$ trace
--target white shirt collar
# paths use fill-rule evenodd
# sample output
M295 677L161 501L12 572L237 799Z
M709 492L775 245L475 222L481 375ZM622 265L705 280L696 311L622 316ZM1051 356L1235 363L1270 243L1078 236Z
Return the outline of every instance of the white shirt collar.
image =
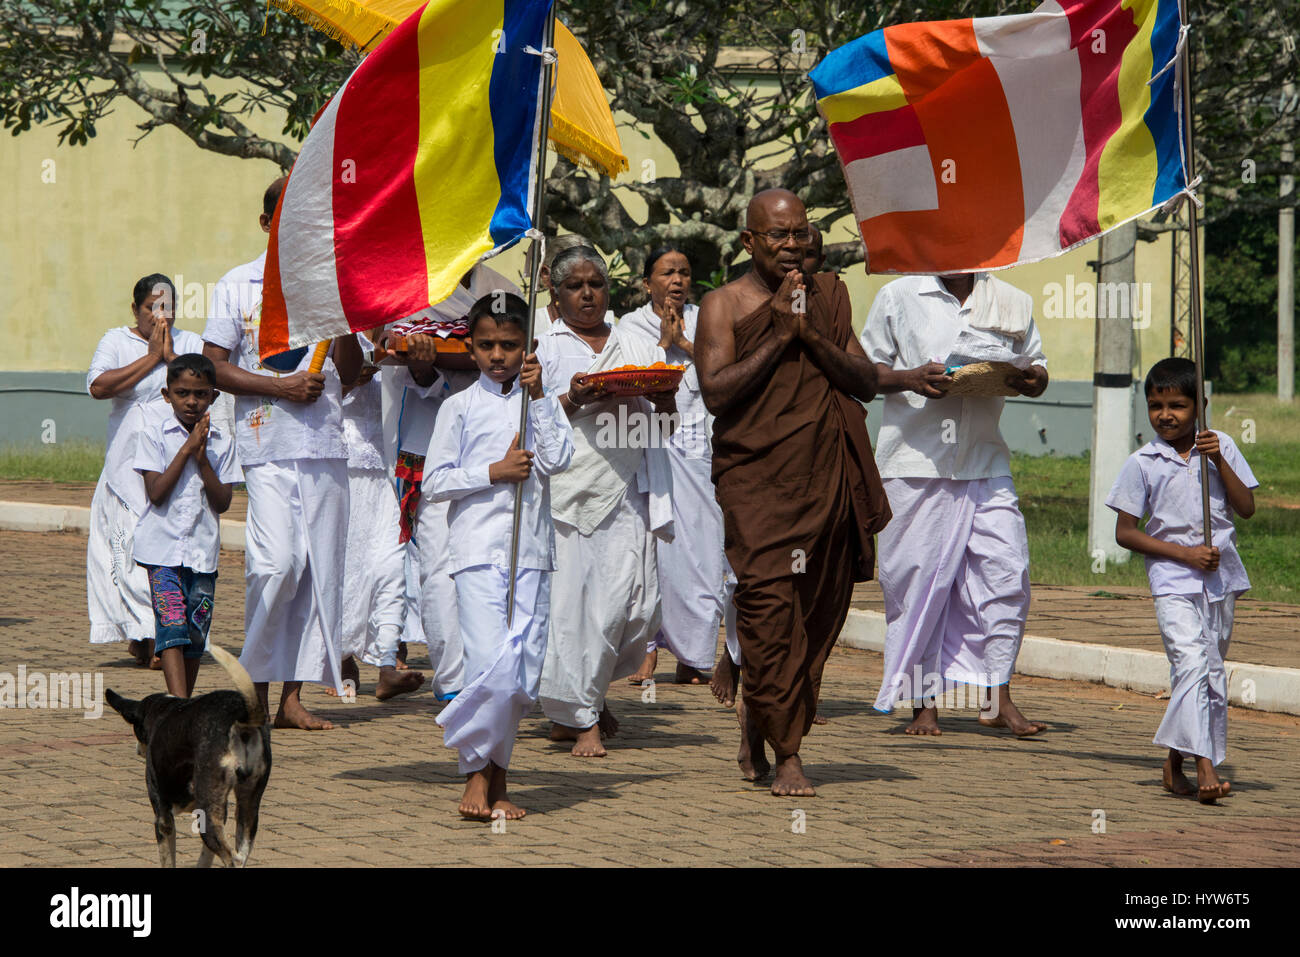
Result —
M519 376L517 373L511 382L511 389L509 393L503 393L501 390L501 384L492 379L487 373L481 372L477 383L488 392L494 396L503 399L512 397L520 389Z

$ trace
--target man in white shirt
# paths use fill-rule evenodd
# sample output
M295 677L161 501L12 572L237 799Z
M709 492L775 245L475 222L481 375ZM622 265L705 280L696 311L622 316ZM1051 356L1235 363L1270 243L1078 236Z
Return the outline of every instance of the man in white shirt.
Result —
M997 426L1004 402L1002 397L944 397L952 382L946 360L972 335L1033 363L1007 381L1020 394L1034 398L1044 392L1049 378L1029 295L985 273L900 278L884 286L875 299L861 337L862 346L879 371L879 391L887 396L875 455L894 518L879 534L880 580L885 599L887 626L883 682L874 707L888 713L900 699L917 701L907 734L939 735L935 698L950 681L999 691L982 699L981 724L1009 729L1018 736L1034 735L1047 726L1026 720L1011 700L1009 685L1029 608L1028 541L1011 477L1009 451Z
M218 387L236 394L236 442L249 496L246 551L246 637L240 661L252 677L266 708L269 681L285 682L274 727L324 731L334 725L309 713L299 700L303 680L331 684L341 695L341 590L348 511L347 450L342 430L341 387L356 380L362 356L354 334L337 338L322 373L309 372L310 351L305 348L278 358L273 367L261 363L258 345L265 252L256 259L230 271L214 287L204 334L204 354L215 363ZM273 182L264 195L260 226L268 234L285 177Z

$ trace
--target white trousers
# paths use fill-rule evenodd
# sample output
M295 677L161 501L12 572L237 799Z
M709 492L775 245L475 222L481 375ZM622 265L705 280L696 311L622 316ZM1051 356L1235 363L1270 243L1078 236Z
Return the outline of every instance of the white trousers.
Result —
M610 683L635 672L645 657L647 642L660 626L661 608L654 537L649 528L647 495L629 488L621 502L588 537L566 523L556 521L556 567L552 583L550 632L539 695L546 716L555 723L574 728L589 728L597 722Z
M331 684L343 694L340 673L343 575L348 499L346 459L298 459L244 466L249 501L246 530L246 637L240 661L255 682L304 681Z
M878 537L879 573L887 619L883 682L874 707L888 713L898 701L919 699L929 692L917 686L945 681L992 687L1009 682L1022 639L1030 598L1027 536L1011 477L969 480L894 478L882 480L894 516Z
M1221 601L1209 601L1205 595L1162 595L1154 598L1157 618L1170 667L1170 699L1163 719L1153 740L1156 745L1177 750L1188 756L1207 757L1217 767L1226 757L1227 697L1227 677L1224 662L1230 641L1237 594L1226 595Z
M406 590L405 545L399 542L399 506L394 488L384 469L360 469L348 467L349 512L343 585L343 605L342 658L355 657L374 664L395 666L398 642L406 615Z
M459 751L459 770L463 775L484 769L489 761L504 769L509 765L520 721L537 699L546 652L551 572L528 569L518 569L513 622L506 625L508 571L489 564L461 570L454 576L459 602L466 685L456 698L441 711L436 720L445 729L444 744Z
M456 588L449 571L449 502L420 501L413 537L419 571L420 616L433 675L433 691L439 696L460 691L464 686L463 646L459 626Z
M675 536L673 542L655 540L662 605L662 628L648 642L649 652L665 645L679 662L696 669L711 670L717 653L718 631L735 584L728 588L722 513L715 496L710 459L685 456L680 449L670 444L667 449L672 475L672 498Z
M138 518L124 502L108 488L105 476L101 474L94 492L91 508L86 570L86 588L90 629L90 642L95 644L121 641L154 639L154 621L147 572L133 560L133 535Z
M426 639L421 618L422 612L420 597L418 551L413 539L402 545L404 552L405 584L405 619L402 640L408 643L426 644Z

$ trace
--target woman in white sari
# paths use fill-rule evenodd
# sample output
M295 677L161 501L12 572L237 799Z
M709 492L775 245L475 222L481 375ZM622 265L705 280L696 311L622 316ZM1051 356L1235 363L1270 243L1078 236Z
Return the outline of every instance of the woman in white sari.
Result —
M132 653L142 665L150 662L153 656L154 619L146 573L132 558L134 529L146 503L142 477L132 468L136 437L148 417L168 408L160 393L166 382L166 365L180 353L202 353L203 341L195 333L173 330L175 290L170 280L159 273L141 278L134 286L131 308L133 324L110 329L99 342L87 373L87 389L92 398L111 401L106 440L105 464L93 496L87 554L87 594L91 644L129 641Z
M656 541L663 611L661 628L648 644L646 658L629 681L635 684L653 678L658 647L666 646L677 660L675 679L678 683L703 684L717 652L718 631L730 602L735 580L727 566L723 547L723 522L711 477L710 420L701 397L693 350L699 307L687 302L691 283L691 266L685 253L671 244L652 251L646 261L643 282L650 301L619 319L619 332L665 349L669 363L688 365L677 391L676 404L682 421L666 447L672 474L675 537L670 541Z

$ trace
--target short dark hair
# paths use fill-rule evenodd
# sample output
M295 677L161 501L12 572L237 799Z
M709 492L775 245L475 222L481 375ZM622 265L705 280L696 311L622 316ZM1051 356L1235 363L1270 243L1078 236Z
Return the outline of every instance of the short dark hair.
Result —
M268 219L273 218L275 210L287 179L288 178L283 176L278 178L270 184L264 192L263 201L263 211Z
M216 385L215 367L211 360L200 353L187 353L178 355L167 365L167 384L169 385L186 372L191 372L200 377L206 379L215 389Z
M1145 381L1145 394L1148 398L1156 391L1171 390L1179 392L1195 401L1196 397L1196 366L1192 360L1178 357L1169 357L1156 362L1148 372Z
M138 309L148 297L158 292L158 286L166 286L170 293L173 309L176 303L175 287L170 278L160 273L155 273L143 277L136 282L133 288L133 306Z
M669 242L653 250L649 255L646 260L643 272L643 277L647 279L651 277L654 266L662 257L671 253L676 253L682 255L688 259L689 266L689 258L683 249L680 248L677 244Z
M467 318L469 335L472 337L478 321L486 317L492 318L498 325L513 324L519 327L520 331L526 333L528 318L528 307L526 302L518 295L498 290L481 297L472 305Z

